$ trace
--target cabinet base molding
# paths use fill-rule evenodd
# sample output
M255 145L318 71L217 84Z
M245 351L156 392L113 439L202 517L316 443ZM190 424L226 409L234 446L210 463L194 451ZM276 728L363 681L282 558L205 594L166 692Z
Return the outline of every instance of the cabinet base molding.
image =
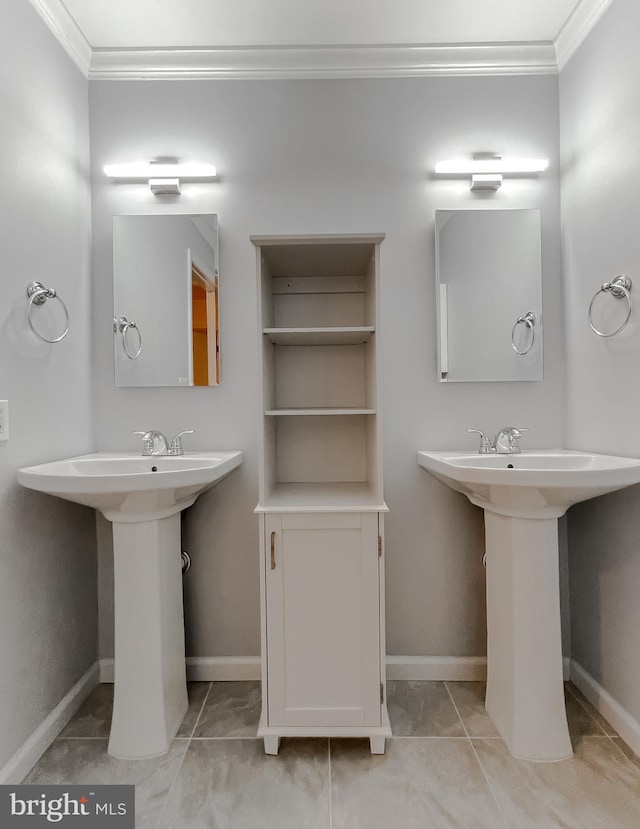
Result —
M323 726L285 726L279 727L267 725L264 710L261 716L257 733L258 738L263 738L265 753L271 755L277 755L279 750L279 742L282 737L368 738L370 742L370 749L372 754L384 754L386 738L391 737L392 733L386 705L382 705L382 726L372 726L331 727Z

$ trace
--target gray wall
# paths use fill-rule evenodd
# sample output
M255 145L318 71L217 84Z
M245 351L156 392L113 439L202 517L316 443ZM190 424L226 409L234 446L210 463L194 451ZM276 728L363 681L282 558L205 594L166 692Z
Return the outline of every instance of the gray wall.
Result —
M391 654L478 655L485 649L482 513L417 467L415 450L476 446L465 430L470 425L494 432L507 423L531 427L524 443L528 448L563 445L564 356L561 329L557 76L525 77L315 81L238 81L98 82L90 84L94 261L94 415L98 450L137 449L131 430L155 427L171 435L184 427L198 430L188 441L191 448L238 448L246 453L243 467L203 497L186 515L184 541L194 563L186 582L187 651L194 656L252 655L259 654L258 525L252 513L257 497L258 380L255 257L249 234L386 232L381 252L381 389L384 429L385 492L391 510L387 523L387 650ZM542 208L546 376L543 382L445 385L436 380L434 241L434 209L480 206ZM218 388L172 389L114 388L111 322L112 282L111 222L114 214L170 211L219 213L222 385ZM551 159L549 171L538 178L509 181L490 201L470 194L468 182L432 179L435 160L484 150ZM155 200L144 185L112 184L101 172L105 163L174 155L215 163L221 176L217 183L185 185L180 200ZM105 600L100 655L110 656L110 610ZM108 588L108 557L105 544L102 585Z
M0 4L0 170L2 174L0 241L3 298L0 307L0 397L10 402L10 441L0 444L0 716L0 769L97 658L95 521L93 511L20 488L15 481L18 467L89 451L92 442L90 408L90 218L87 84L28 2L12 0ZM34 277L57 290L70 308L71 330L64 342L52 347L39 342L27 328L25 287Z
M562 173L563 243L567 345L567 438L569 447L640 457L638 364L640 357L640 333L637 292L640 287L640 248L637 243L640 214L637 186L640 175L640 85L640 53L637 47L637 34L640 29L640 5L634 0L616 0L560 76ZM569 520L572 655L631 715L640 720L640 650L637 643L640 626L640 487L571 508ZM630 325L623 333L610 339L597 338L587 326L587 309L591 298L603 282L624 271L634 279L633 294L636 305Z

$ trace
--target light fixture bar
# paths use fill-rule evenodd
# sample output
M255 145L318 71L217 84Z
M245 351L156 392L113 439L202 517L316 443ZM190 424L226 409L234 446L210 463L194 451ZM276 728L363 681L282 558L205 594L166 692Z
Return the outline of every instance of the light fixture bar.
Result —
M215 166L197 162L150 162L138 162L106 165L103 169L105 174L111 178L127 180L145 180L166 178L188 180L201 180L215 178L217 174Z
M443 160L436 163L435 170L436 174L453 175L494 174L525 174L543 172L548 166L548 160L531 158L515 158L496 157L492 158L462 159Z

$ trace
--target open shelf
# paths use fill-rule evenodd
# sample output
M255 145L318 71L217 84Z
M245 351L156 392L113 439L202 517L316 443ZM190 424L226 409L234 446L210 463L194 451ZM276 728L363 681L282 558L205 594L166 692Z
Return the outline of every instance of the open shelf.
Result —
M372 415L376 414L376 409L356 408L284 408L280 409L272 409L264 411L266 416L317 416L368 415Z
M264 328L263 332L270 342L276 345L290 346L299 345L354 345L367 342L375 331L374 326L337 327Z
M355 512L374 511L388 511L386 504L380 499L367 482L351 482L309 483L295 482L293 483L278 483L257 507L256 512L307 512L316 510L338 512L351 511Z

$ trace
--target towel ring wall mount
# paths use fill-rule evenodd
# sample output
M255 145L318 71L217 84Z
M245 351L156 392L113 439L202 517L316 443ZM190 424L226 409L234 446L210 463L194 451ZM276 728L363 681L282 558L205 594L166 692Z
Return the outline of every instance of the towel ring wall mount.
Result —
M589 327L599 336L605 338L613 336L621 332L628 325L632 310L632 301L630 292L632 285L632 281L630 277L624 274L617 276L609 282L605 282L592 298L589 306L588 317ZM625 299L627 303L627 313L622 323L613 331L607 333L596 328L593 322L592 315L594 304L599 296L608 293L616 299Z
M113 332L121 334L121 339L122 347L126 355L130 360L134 360L138 358L142 350L142 339L140 330L135 322L129 320L123 316L113 320ZM138 346L135 352L130 351L127 341L127 334L129 330L134 330L138 338Z
M512 348L518 355L523 356L529 353L533 347L535 342L535 327L537 320L535 312L530 311L525 314L517 318L517 319L512 329L511 338ZM527 348L523 350L519 350L515 341L516 331L519 325L524 324L529 330L531 334L531 339Z
M65 338L69 330L69 315L67 307L61 298L54 289L45 287L40 281L32 281L27 287L26 294L29 299L27 310L27 318L30 329L35 336L42 341L50 344L57 343ZM39 332L33 322L32 315L34 306L41 306L45 304L48 299L56 299L61 304L65 317L65 327L63 333L56 338L50 339Z

